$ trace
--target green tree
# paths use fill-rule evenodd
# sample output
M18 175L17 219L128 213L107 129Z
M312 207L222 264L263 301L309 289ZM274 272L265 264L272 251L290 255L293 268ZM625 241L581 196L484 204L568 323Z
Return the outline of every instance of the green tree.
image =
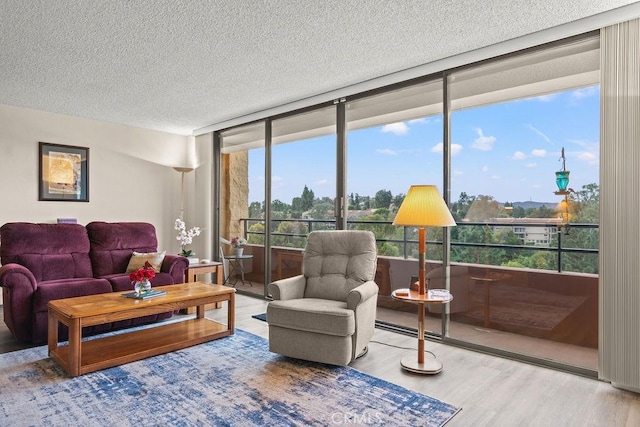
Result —
M522 218L526 217L526 213L525 209L521 206L517 206L513 208L512 215L513 218Z
M458 201L451 204L450 209L455 220L457 221L461 221L465 218L470 207L475 200L475 196L468 196L466 192L462 192L459 197Z
M308 235L308 230L305 222L288 221L284 221L278 223L272 238L272 245L275 246L288 247L303 248L306 241L306 235Z
M387 190L380 190L375 194L375 198L376 208L389 208L393 198L391 191Z
M264 235L265 229L264 224L260 223L255 223L248 228L249 233L248 236L248 243L252 244L263 245L265 240ZM260 233L258 234L252 234L254 233Z
M287 212L291 210L291 206L283 202L278 199L272 201L271 206L272 212Z
M305 185L301 196L301 206L302 212L308 211L309 210L313 207L314 199L314 192L311 190Z
M262 218L262 204L259 202L252 202L249 206L249 217L252 218Z
M293 218L300 218L300 214L305 210L303 207L303 201L301 197L294 197L292 200L291 209Z
M554 208L550 208L545 205L543 205L538 208L534 208L527 212L527 217L532 218L552 218L558 216L558 211Z
M400 193L394 197L392 202L396 210L399 209L403 202L406 195L404 193Z
M400 251L398 247L395 245L388 242L384 242L380 244L378 244L378 255L397 257L400 255Z
M311 210L311 214L312 218L319 219L331 219L333 216L333 211L334 207L333 202L330 198L326 197L322 199L316 199Z

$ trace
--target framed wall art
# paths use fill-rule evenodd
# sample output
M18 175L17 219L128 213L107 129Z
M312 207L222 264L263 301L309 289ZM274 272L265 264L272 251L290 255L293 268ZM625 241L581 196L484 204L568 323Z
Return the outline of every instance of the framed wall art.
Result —
M72 201L89 202L89 148L39 142L39 201Z

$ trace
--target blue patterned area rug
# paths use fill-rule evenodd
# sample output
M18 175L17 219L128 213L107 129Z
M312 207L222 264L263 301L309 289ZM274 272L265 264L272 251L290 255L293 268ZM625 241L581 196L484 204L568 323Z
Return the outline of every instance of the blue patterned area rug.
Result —
M454 406L373 377L349 367L336 367L293 360L268 352L268 343L265 339L237 329L235 335L175 352L73 378L68 377L47 355L46 346L13 352L0 355L0 424L15 427L33 425L62 426L253 426L357 424L419 426L442 426L460 410Z

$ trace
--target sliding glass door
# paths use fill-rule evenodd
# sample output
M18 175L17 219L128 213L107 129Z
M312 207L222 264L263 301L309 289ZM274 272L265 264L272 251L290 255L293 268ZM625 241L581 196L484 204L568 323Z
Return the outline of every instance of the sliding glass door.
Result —
M234 286L241 292L247 292L265 296L265 248L264 244L265 216L265 157L266 153L265 140L265 122L261 121L221 132L220 191L220 208L219 213L220 241L213 243L219 245L220 251L227 259L221 258L225 263L226 283ZM246 239L246 244L242 249L242 256L237 257L233 243L234 239Z
M272 274L274 280L301 274L302 258L302 251L306 244L306 236L313 230L336 229L334 203L336 195L336 120L335 105L326 107L300 113L273 120L272 125L271 209L271 249L273 264Z
M370 230L375 233L378 244L378 265L376 280L380 288L378 300L378 320L412 328L416 327L416 306L392 300L391 293L394 288L409 287L418 273L418 259L417 229L392 226L392 222L411 184L434 184L442 191L443 185L442 79L435 79L430 81L388 90L381 93L348 101L346 106L347 140L347 191L349 228ZM442 229L428 229L428 249L429 269L438 268L438 260L442 261L441 252ZM441 334L441 318L438 314L427 319L427 330L437 334Z
M458 225L445 232L442 228L427 229L427 277L431 288L448 288L455 298L450 305L427 307L427 331L448 341L518 357L531 358L593 372L597 370L598 319L599 81L599 38L586 36L560 42L338 100L221 132L223 165L221 215L226 238L244 234L253 253L249 277L275 280L299 274L306 237L310 231L347 228L373 230L379 247L376 280L379 286L378 321L410 330L416 328L416 307L392 300L391 291L410 286L418 272L417 229L392 226L393 218L411 184L435 184L442 192ZM557 171L569 174L568 188L556 187Z
M598 320L598 270L599 116L599 68L598 37L525 53L451 73L448 77L451 99L451 141L459 147L452 157L452 211L459 226L452 230L452 269L451 288L461 295L451 305L450 337L479 345L593 370L597 370ZM570 171L568 188L563 191L556 184L556 172Z

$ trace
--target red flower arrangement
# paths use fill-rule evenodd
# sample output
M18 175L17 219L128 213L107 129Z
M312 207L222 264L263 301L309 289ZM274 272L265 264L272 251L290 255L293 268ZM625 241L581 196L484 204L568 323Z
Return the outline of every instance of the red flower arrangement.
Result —
M141 268L130 273L129 277L132 282L140 282L146 279L150 280L154 278L156 273L149 262L147 261L144 266L144 268Z

